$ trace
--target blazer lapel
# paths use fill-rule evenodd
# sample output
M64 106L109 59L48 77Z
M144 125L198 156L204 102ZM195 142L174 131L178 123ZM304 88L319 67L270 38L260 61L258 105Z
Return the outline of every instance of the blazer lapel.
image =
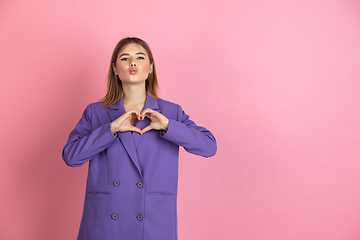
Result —
M147 95L145 104L143 110L149 108L154 110L160 112L159 106L157 100L153 99ZM135 132L132 134L135 146L136 148L139 144L147 134L149 132L147 132L142 135L138 133ZM151 123L150 119L146 118L144 120L140 121L137 122L136 127L142 129L149 125Z
M131 159L137 168L141 176L141 172L139 162L135 148L133 138L130 131L126 131L128 132L120 132L119 134L119 138ZM125 111L123 105L122 98L120 101L113 105L108 108L108 112L111 122L113 121L122 115Z

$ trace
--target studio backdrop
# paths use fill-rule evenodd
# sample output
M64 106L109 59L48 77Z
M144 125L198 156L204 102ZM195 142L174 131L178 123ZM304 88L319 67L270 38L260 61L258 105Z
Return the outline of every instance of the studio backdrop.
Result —
M272 1L262 0L185 0L181 1L141 0L134 1L36 0L1 0L0 5L0 134L1 138L0 199L0 240L53 240L76 239L82 212L88 164L76 169L66 166L61 157L62 148L87 105L102 98L106 91L106 77L113 48L122 37L137 36L148 42L153 52L158 74L161 98L178 103L194 121L212 131L218 141L218 152L214 157L206 159L180 150L180 164L178 210L179 240L360 240L360 2L353 0L276 0Z

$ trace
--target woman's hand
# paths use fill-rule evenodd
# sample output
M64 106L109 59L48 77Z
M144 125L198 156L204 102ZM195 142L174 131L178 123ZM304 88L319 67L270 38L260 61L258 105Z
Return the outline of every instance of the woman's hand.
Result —
M131 119L135 117L139 120L141 120L141 117L139 112L135 110L130 110L122 115L111 123L111 130L113 134L117 132L133 131L142 134L142 130L132 125L130 121L131 121Z
M148 109L143 110L140 115L140 119L143 120L145 116L151 120L151 122L148 126L141 130L141 134L153 129L158 130L162 130L166 132L168 128L169 124L169 119L160 113L151 109L147 108Z

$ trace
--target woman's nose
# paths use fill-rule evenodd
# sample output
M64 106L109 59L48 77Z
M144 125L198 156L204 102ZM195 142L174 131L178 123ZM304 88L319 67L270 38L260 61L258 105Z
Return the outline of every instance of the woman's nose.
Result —
M133 67L137 66L136 65L136 63L135 62L131 62L130 66Z

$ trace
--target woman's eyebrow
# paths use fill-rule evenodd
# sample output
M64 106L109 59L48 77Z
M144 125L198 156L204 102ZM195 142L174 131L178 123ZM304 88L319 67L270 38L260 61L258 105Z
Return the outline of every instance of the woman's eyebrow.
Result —
M130 55L127 53L123 53L125 54L121 54L119 57L119 58L125 55Z
M125 55L125 56L129 56L131 54L125 53L124 53L120 55L119 58ZM145 56L146 56L146 54L142 52L138 52L137 54L136 52L136 55L140 55L141 54Z

